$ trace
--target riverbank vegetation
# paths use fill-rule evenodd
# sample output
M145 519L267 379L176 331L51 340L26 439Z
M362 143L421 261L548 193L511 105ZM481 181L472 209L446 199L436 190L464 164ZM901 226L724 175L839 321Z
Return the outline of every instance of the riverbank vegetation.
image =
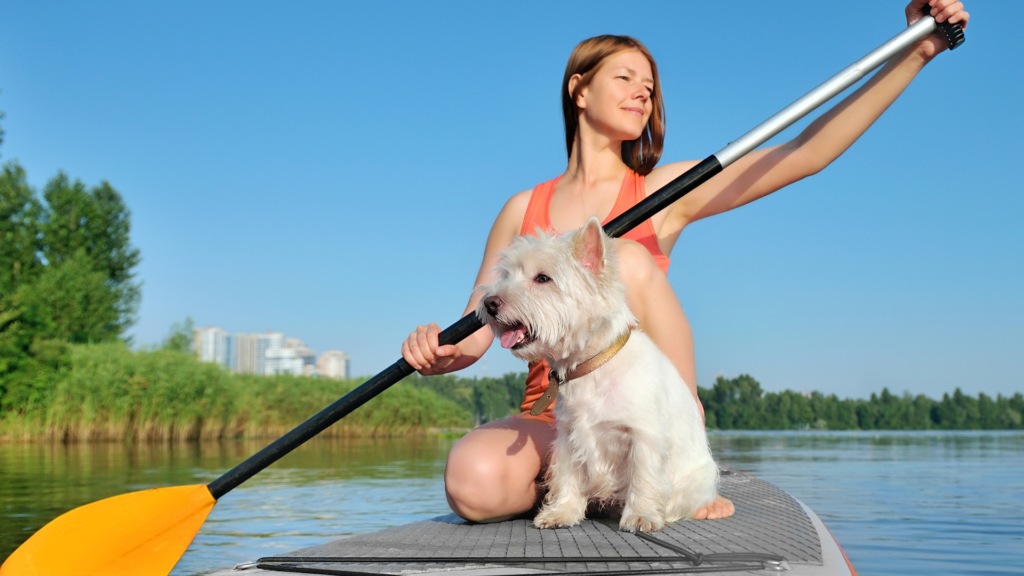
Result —
M234 374L174 347L134 351L121 342L60 345L50 342L48 363L20 380L23 385L3 397L0 436L4 440L132 440L148 441L278 437L358 385L361 380ZM892 395L887 389L866 399L844 399L818 393L764 392L756 380L745 375L730 379L720 377L710 389L699 388L709 430L904 430L1023 429L1024 397L1019 393L1009 397L969 396L957 390L937 400L921 395ZM408 377L323 433L328 436L387 436L421 434L445 429L459 431L518 412L524 389L525 373L510 373L498 378Z
M17 403L7 401L0 422L0 437L7 439L98 440L128 439L147 440L246 438L279 436L354 388L360 381L288 376L263 377L232 374L212 364L199 362L194 356L169 349L131 351L122 343L67 346L58 370L36 372L31 391ZM464 428L472 425L472 419L461 407L426 388L401 382L323 433L328 436L400 435L417 433L436 428Z

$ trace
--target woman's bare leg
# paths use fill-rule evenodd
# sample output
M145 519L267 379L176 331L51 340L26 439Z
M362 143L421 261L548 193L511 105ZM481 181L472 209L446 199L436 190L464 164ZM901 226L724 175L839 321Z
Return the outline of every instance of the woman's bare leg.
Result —
M627 286L627 300L631 310L640 322L640 327L668 357L690 389L693 396L698 402L693 338L691 327L675 294L666 277L645 247L633 241L620 239L616 241L621 281ZM714 502L696 511L694 519L716 519L730 517L735 510L731 502L719 495Z
M543 488L540 482L556 432L554 426L542 421L520 418L507 418L480 426L458 441L449 454L445 472L446 495L451 509L462 518L480 522L500 521L527 513L536 507L543 496Z

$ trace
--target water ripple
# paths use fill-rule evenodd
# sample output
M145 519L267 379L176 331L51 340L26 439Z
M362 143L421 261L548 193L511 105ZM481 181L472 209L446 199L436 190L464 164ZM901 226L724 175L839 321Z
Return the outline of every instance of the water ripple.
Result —
M822 516L861 574L1019 574L1024 564L1024 434L962 432L950 433L739 433L712 433L711 440L716 458L783 487ZM248 560L319 544L334 538L369 532L449 513L443 490L444 460L452 440L315 440L221 499L172 575L201 574ZM234 442L188 446L103 444L63 445L0 445L0 557L4 557L37 528L64 511L99 498L155 486L208 482L263 446L262 442Z

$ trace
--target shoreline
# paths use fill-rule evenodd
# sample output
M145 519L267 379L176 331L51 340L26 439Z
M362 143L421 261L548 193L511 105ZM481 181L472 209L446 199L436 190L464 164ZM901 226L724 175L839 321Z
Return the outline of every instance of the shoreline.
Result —
M707 429L708 436L729 437L761 437L768 436L818 438L839 437L843 438L914 437L940 437L1001 436L1024 436L1024 430L1009 429L884 429L862 430L827 430L811 429L805 430L783 429L772 430L756 429L741 430L733 429ZM15 435L0 433L0 445L111 445L115 444L149 446L178 445L194 445L210 443L247 442L276 439L287 432L290 428L281 428L281 432L271 431L257 434L210 437L112 437L106 436L70 437L59 437L50 434L34 435ZM443 428L433 427L397 430L378 430L353 426L343 428L338 434L328 430L310 440L384 440L407 439L459 439L474 428Z
M284 426L268 427L257 433L188 436L172 435L129 435L79 434L71 435L51 432L35 433L13 433L2 430L4 424L0 424L0 445L25 444L58 444L65 445L88 444L137 444L152 445L175 444L197 444L209 442L253 441L277 439L293 428ZM409 438L460 438L474 428L460 428L418 427L398 429L370 428L357 426L342 426L336 431L334 426L314 437L328 439L386 439Z

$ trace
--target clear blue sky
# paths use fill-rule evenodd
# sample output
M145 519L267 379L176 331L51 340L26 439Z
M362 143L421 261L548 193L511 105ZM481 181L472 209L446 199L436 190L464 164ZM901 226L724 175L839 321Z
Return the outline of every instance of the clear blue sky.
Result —
M396 360L401 340L417 323L455 321L468 296L489 226L507 196L558 175L565 167L558 89L566 58L578 41L603 32L640 37L658 59L669 118L664 160L702 159L903 28L902 3L871 0L853 6L839 2L569 3L299 3L231 2L170 4L7 2L0 10L0 109L6 112L3 160L18 159L37 188L61 169L91 185L108 179L132 209L133 241L142 251L143 302L132 335L137 343L157 343L184 316L234 332L276 330L303 339L317 351L339 348L351 354L356 374L372 374ZM886 387L937 396L954 388L1003 394L1024 390L1024 189L1020 177L1024 64L1018 19L1005 5L976 1L966 45L935 60L870 131L826 171L744 208L692 225L676 247L669 276L694 326L699 384L709 386L715 374L751 373L768 389L820 390L858 398ZM497 374L523 367L504 350L494 349L466 374Z

